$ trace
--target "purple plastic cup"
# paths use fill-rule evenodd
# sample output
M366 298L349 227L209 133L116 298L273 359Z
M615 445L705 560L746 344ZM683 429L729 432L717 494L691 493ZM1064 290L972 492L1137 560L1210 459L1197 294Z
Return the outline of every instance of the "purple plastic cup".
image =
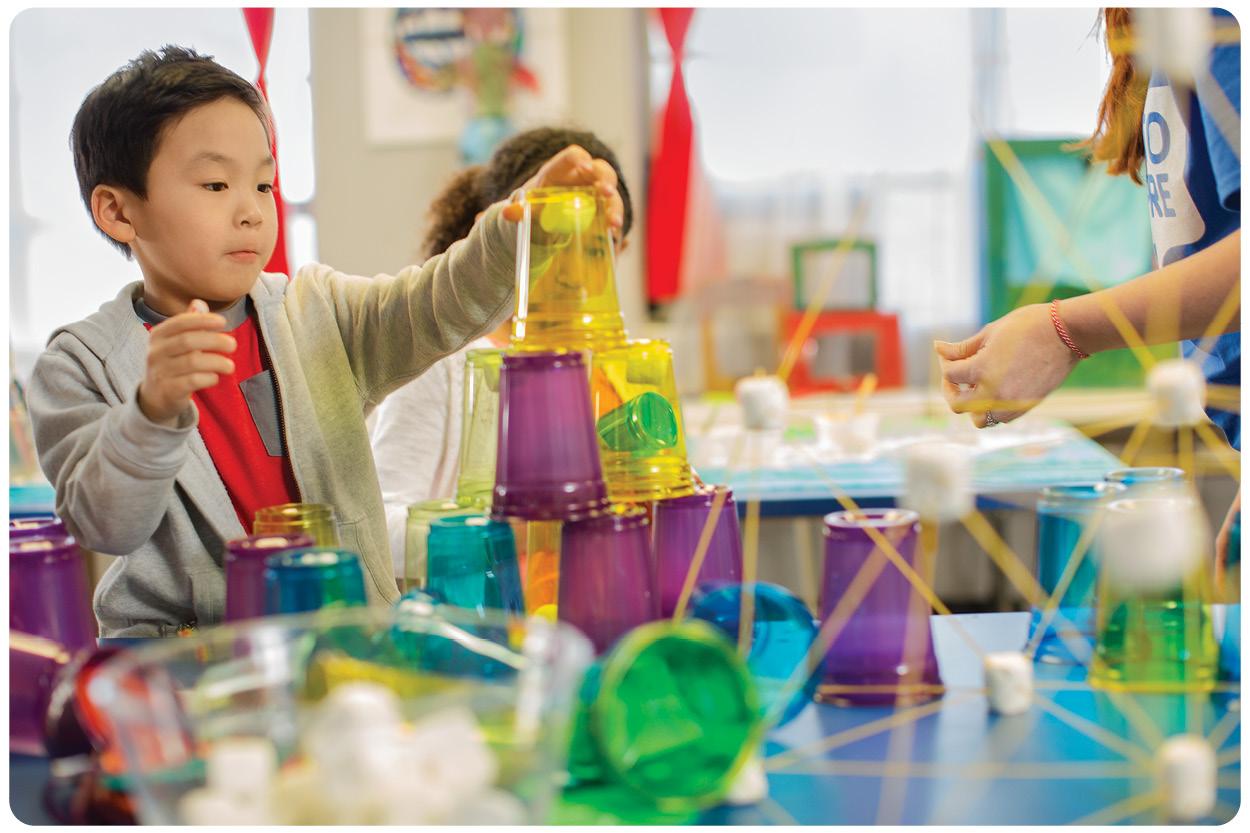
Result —
M52 692L71 656L71 652L58 643L48 639L10 631L10 751L28 755L45 755L46 720Z
M574 625L589 637L598 655L606 652L618 638L635 627L659 618L658 602L653 590L651 540L647 511L637 506L619 506L599 516L563 524L562 533L557 611L559 619Z
M932 642L929 604L894 565L882 557L882 567L826 653L816 700L843 705L908 703L920 702L942 693L942 683ZM835 512L824 517L825 557L821 596L821 620L827 620L877 546L867 529L881 533L923 578L926 571L917 567L918 513L900 509L868 509L855 512Z
M695 583L695 588L740 582L742 575L742 549L739 523L732 491L724 486L703 488L691 495L657 501L654 506L654 532L655 572L661 617L671 617L675 610L718 490L728 492L716 522L706 554Z
M61 521L53 515L39 515L20 518L10 518L9 525L9 537L11 541L34 538L57 538L67 536L68 532Z
M64 535L56 538L29 538L10 541L10 628L57 641L72 652L96 644L98 628L92 609L83 554L72 537Z
M98 726L89 725L89 707L84 702L86 682L101 664L122 650L116 647L90 648L74 654L60 644L46 638L10 630L10 750L21 754L58 757L86 754L95 747L99 739Z
M308 533L274 533L249 536L227 542L224 563L226 583L225 621L234 621L265 615L266 592L265 573L265 558L287 550L313 547L316 543Z
M511 517L529 520L577 520L605 511L609 506L595 430L586 361L580 352L551 353L504 354L500 380L500 411L495 485L493 495L492 516L496 521Z

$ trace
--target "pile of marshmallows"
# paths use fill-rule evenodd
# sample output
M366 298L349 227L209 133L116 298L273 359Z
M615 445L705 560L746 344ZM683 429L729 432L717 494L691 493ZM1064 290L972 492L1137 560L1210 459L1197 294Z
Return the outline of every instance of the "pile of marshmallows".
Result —
M234 738L217 741L207 756L206 786L183 795L179 806L182 823L197 825L377 824L424 825L428 824L519 825L527 822L526 808L515 796L494 787L499 767L472 713L463 707L448 707L409 724L402 719L398 697L389 689L371 683L349 683L335 687L318 706L303 737L303 755L278 770L275 747L266 737Z

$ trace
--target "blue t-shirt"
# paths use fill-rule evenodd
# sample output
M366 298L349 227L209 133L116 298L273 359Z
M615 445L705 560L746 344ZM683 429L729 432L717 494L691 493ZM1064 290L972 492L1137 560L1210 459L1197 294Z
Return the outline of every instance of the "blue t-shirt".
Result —
M1240 160L1234 145L1239 145L1240 83L1240 40L1216 43L1210 58L1210 76L1218 90L1200 81L1196 90L1171 84L1165 75L1155 72L1150 82L1143 115L1147 178L1146 183L1156 262L1160 267L1199 252L1240 228ZM1199 350L1197 340L1186 340L1182 345L1182 354L1201 361L1205 376L1211 384L1240 386L1240 333L1229 333L1208 344L1210 352ZM1240 449L1240 415L1209 407L1208 415L1222 430L1235 448ZM1237 27L1236 18L1222 10L1213 10L1216 27Z

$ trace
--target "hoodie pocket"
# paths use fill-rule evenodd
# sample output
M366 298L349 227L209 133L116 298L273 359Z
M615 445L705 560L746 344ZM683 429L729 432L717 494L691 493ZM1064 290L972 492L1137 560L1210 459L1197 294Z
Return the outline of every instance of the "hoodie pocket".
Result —
M193 610L195 614L197 627L202 628L220 623L224 616L225 584L223 571L219 568L214 567L190 574L189 578L191 586Z

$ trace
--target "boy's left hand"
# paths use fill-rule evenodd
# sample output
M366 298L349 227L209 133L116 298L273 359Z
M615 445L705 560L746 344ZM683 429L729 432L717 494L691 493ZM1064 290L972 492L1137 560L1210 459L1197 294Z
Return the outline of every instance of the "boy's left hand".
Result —
M594 187L601 193L606 202L608 223L614 237L618 237L623 225L624 207L617 188L617 176L611 165L604 160L592 157L590 153L578 145L570 145L543 164L533 177L523 185L523 189L543 187L578 186ZM520 203L514 202L504 208L503 215L509 221L518 222L524 217L524 208Z

